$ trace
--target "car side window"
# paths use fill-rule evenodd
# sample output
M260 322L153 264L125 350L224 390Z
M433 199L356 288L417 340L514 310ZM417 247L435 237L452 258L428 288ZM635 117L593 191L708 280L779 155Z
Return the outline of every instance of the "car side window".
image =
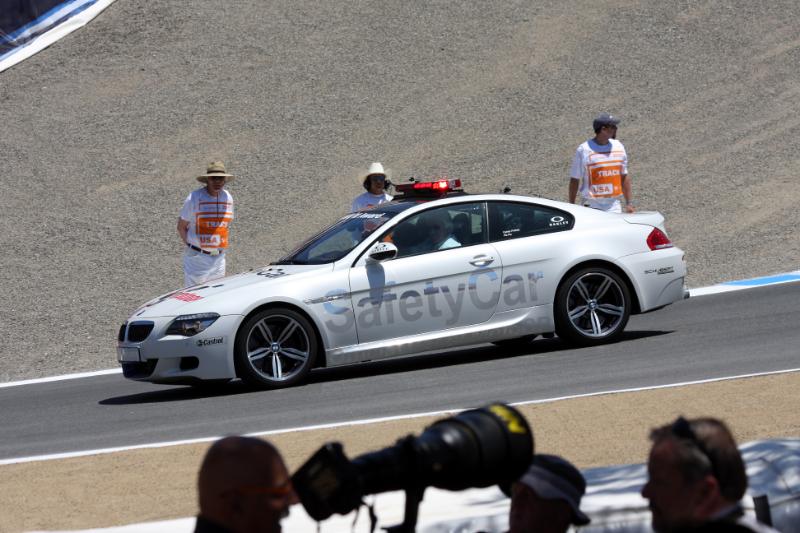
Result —
M574 226L574 217L569 213L550 207L535 204L504 202L490 202L488 206L490 226L490 241L494 242L543 234L569 230Z
M484 243L486 242L486 221L484 205L482 202L449 205L431 209L414 215L403 221L382 237L381 240L394 243L398 250L397 258Z

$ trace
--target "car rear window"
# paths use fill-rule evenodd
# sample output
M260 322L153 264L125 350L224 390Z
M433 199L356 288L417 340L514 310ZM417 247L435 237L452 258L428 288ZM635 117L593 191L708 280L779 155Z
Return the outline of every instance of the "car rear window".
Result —
M570 213L553 208L536 204L505 202L489 202L489 218L490 240L493 242L569 230L574 226L574 218Z

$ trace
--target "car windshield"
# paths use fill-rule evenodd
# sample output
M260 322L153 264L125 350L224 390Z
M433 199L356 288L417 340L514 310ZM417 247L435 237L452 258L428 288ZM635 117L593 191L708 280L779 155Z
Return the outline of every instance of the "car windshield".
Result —
M297 248L274 264L323 264L337 261L346 255L385 223L404 210L414 205L410 203L394 203L382 205L369 210L353 213L346 215L324 230L307 240Z

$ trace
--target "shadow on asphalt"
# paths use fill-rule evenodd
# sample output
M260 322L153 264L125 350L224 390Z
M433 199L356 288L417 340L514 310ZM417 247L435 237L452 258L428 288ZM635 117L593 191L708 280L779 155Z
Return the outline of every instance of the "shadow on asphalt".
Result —
M515 348L487 345L466 349L461 348L430 354L411 356L344 367L318 369L312 372L306 382L310 384L381 375L446 367L533 355L540 355L578 349L574 346L567 344L557 337L550 339L537 339L524 346ZM630 341L673 333L669 331L632 331L624 333L620 342Z
M267 391L257 389L237 380L222 384L206 384L198 386L182 386L115 397L102 400L97 403L105 406L173 402L254 393L278 393L288 390L298 390L305 386L322 383L375 376L416 371L520 357L532 355L540 355L577 349L572 345L568 345L556 337L551 339L538 339L522 347L509 348L490 345L482 345L467 349L460 348L436 353L419 355L333 368L326 368L313 370L304 383L293 388ZM626 342L669 334L673 331L653 330L626 331L619 342ZM602 349L603 345L584 350Z
M248 393L259 392L240 381L235 381L229 383L198 386L181 386L166 388L162 385L152 385L159 390L114 397L99 401L98 404L106 406L174 402Z

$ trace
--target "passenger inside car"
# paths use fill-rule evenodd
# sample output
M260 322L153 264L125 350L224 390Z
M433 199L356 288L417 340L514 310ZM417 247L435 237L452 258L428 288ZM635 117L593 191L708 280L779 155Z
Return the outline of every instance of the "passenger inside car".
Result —
M458 213L453 218L453 236L463 245L467 245L472 243L472 231L471 231L469 214L465 213Z

